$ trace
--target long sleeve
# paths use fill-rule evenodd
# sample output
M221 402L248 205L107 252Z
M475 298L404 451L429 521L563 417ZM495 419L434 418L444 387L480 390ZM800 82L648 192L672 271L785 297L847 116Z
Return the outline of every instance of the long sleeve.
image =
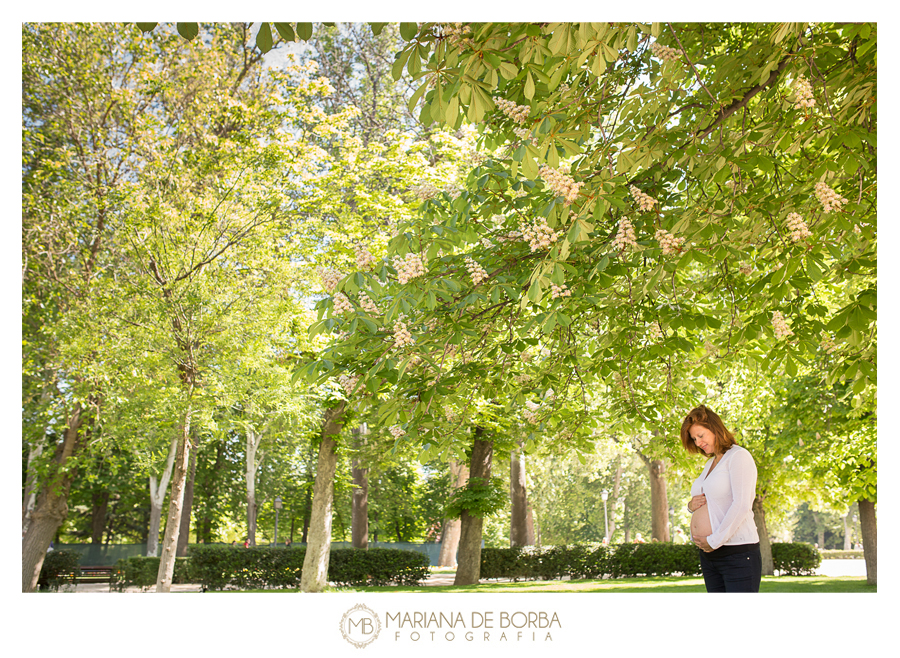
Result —
M721 522L707 539L710 546L714 549L721 547L732 537L752 512L752 506L756 493L757 469L751 454L745 450L737 450L730 461L728 472L732 497L732 501Z

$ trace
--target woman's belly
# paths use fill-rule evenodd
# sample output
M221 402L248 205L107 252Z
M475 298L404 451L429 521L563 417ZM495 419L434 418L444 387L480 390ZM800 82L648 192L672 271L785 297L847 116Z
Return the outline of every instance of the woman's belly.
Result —
M692 513L690 528L692 537L706 537L712 534L711 524L707 505L703 505Z

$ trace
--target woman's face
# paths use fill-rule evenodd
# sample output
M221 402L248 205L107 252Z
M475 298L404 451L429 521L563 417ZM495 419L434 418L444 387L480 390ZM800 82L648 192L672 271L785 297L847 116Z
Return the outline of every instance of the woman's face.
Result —
M711 431L702 425L694 424L689 430L689 434L697 446L707 454L711 455L716 452L715 437Z

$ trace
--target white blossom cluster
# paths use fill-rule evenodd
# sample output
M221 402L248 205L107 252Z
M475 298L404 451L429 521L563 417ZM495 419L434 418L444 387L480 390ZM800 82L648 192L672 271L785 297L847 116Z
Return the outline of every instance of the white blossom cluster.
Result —
M392 260L394 267L398 273L398 280L402 285L417 277L425 274L425 269L423 260L420 255L413 253L409 253L404 257L395 256Z
M523 186L518 189L513 189L509 191L509 196L513 199L519 198L523 197L527 195L527 191L524 186Z
M618 250L623 251L628 247L636 248L638 246L633 226L627 218L623 218L620 222L618 231L613 241L613 247Z
M441 190L433 184L427 181L423 181L410 187L410 189L419 199L426 200L436 197L440 192Z
M407 327L404 316L401 316L394 324L394 349L400 349L413 343L413 338Z
M725 185L730 191L735 192L736 189L739 194L747 191L747 185L742 185L741 187L737 187L734 180L729 179L729 180L725 182Z
M662 248L663 255L668 255L682 251L681 250L681 245L685 242L683 237L676 238L667 231L663 229L658 229L655 234L656 239Z
M539 217L531 223L523 223L520 227L523 238L528 241L532 252L549 248L551 244L556 242L561 234L555 231L548 226L545 218Z
M800 74L798 78L794 81L793 86L796 101L794 105L795 109L810 108L815 107L815 101L813 95L813 87L803 74Z
M794 334L788 326L781 312L777 311L774 311L772 317L772 323L776 338L780 340Z
M513 131L521 140L526 141L530 141L533 145L537 146L539 142L537 138L532 136L531 130L523 127L516 127Z
M854 233L858 235L860 235L862 233L860 225L856 224L854 224L853 229Z
M650 47L651 52L658 58L667 61L671 61L679 59L681 57L682 51L674 48L664 46L655 41Z
M375 257L365 248L360 248L356 254L356 261L358 270L363 271L371 268L371 267L376 261Z
M444 37L452 44L459 47L474 44L471 38L464 36L471 33L471 30L466 23L442 23L441 26Z
M523 415L528 422L533 424L537 424L538 420L537 416L540 409L540 405L531 401L525 401L526 408L523 412Z
M517 241L522 239L522 235L520 231L515 230L508 233L496 236L497 240L502 243L507 242Z
M786 220L788 228L791 232L791 241L796 242L812 235L802 217L797 213L789 213Z
M337 285L344 276L343 274L335 270L327 268L318 268L317 271L321 279L322 285L325 291L329 293L333 292Z
M351 395L359 381L360 377L359 375L348 375L344 374L338 377L338 382L344 389L347 396Z
M533 357L530 351L526 349L520 353L520 357L522 361L528 363L532 361Z
M839 196L836 192L823 182L818 182L815 187L815 194L818 200L822 205L825 213L829 213L833 210L840 210L844 204L848 203L847 199Z
M567 175L562 167L558 170L552 168L546 165L542 165L539 172L541 177L555 194L565 198L564 205L568 206L576 200L583 182L576 183L572 177Z
M377 315L379 312L378 306L374 303L366 292L361 292L358 299L360 305L365 312L371 315Z
M658 204L657 200L644 193L638 188L633 185L630 188L630 192L635 201L638 203L641 211L647 211L652 210L654 205Z
M655 340L658 340L662 338L662 331L658 321L654 321L650 326L648 331L651 338Z
M399 425L394 425L389 430L391 434L395 439L399 439L407 434Z
M333 298L333 312L336 314L341 314L352 311L353 309L352 305L348 297L343 293L336 293Z
M495 97L493 99L498 108L506 115L519 124L524 124L530 112L530 106L518 105L513 102L503 98Z
M822 334L822 339L820 345L827 354L832 354L837 348L831 337L828 333L824 332Z
M452 199L457 199L461 194L463 190L459 186L454 183L449 183L443 187L443 191L447 193Z
M571 290L564 284L558 286L551 282L551 298L567 297L571 296Z
M488 274L483 268L483 267L470 257L465 257L465 264L474 285L477 286L484 280L488 278Z
M747 263L742 263L739 267L739 272L744 275L748 275L752 273L753 269L752 265Z

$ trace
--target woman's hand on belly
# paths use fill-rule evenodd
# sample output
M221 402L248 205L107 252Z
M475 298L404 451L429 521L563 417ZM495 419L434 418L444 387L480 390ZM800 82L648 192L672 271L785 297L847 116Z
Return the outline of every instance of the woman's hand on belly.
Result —
M707 540L707 535L702 537L692 537L695 543L699 548L705 552L711 552L713 549L709 544Z
M701 494L697 496L693 496L689 504L689 508L692 512L697 510L700 506L706 505L706 498L705 494Z

